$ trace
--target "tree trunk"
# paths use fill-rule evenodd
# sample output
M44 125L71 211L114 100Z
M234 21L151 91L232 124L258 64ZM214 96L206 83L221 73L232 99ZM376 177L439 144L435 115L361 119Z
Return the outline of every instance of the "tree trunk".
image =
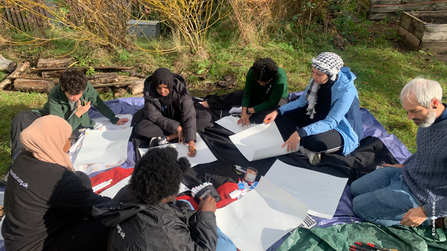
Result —
M125 72L131 74L129 75L133 77L146 78L147 76L130 70L122 70L122 72Z
M99 67L93 67L95 66L91 67L94 68L96 70L129 70L133 68L131 67L121 67L117 66ZM61 70L63 71L69 68L67 67L56 67L52 68L37 68L34 70L39 71L54 71ZM91 68L89 67L70 67L70 69L83 70L88 70Z
M30 92L32 91L40 93L49 93L54 86L55 86L53 82L51 81L43 80L25 79L21 79L19 78L14 81L14 88L19 91L23 91Z
M12 82L10 78L16 78L22 75L22 74L26 69L29 65L29 63L30 62L26 61L22 63L7 77L7 78L0 83L0 90L4 89L5 86L11 84L11 82Z
M0 70L1 70L8 72L13 72L17 65L16 63L5 58L0 54Z
M68 67L73 60L72 58L62 59L46 59L40 58L37 63L37 68L47 68L64 67Z
M92 85L95 88L108 87L112 86L117 87L121 87L130 85L139 83L141 81L145 82L143 81L145 80L138 79L136 80L128 80L120 82L104 84Z

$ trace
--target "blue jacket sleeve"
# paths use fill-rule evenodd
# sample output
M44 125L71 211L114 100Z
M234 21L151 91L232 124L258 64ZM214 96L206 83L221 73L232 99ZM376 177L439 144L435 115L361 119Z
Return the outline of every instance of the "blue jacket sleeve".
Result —
M309 87L309 85L308 85L301 96L296 100L286 104L277 109L279 111L279 115L282 115L295 112L306 106L307 102L305 97L308 89Z
M349 87L345 92L339 99L334 102L330 111L326 118L317 122L311 124L303 128L306 132L308 136L310 135L314 135L329 131L330 130L335 128L345 116L349 110L354 99L356 95L356 89L353 87Z

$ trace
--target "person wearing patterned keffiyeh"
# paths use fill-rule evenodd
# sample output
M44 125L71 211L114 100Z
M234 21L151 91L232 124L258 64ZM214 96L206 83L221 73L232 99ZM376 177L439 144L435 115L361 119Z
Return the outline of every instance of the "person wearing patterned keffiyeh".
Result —
M302 152L308 156L310 163L314 165L320 162L322 153L337 153L346 155L353 151L358 145L363 134L358 95L354 82L356 76L352 73L348 67L343 67L344 63L340 56L331 52L324 52L312 59L312 78L304 92L297 100L290 102L274 111L266 116L265 121L267 124L276 119L276 124L285 141L283 147L287 147L287 151L294 150L299 147Z

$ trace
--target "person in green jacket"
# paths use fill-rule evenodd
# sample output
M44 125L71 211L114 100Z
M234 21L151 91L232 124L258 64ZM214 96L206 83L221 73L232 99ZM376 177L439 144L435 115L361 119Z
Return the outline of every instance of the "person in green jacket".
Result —
M277 65L275 61L270 58L260 58L254 62L252 67L247 71L245 86L245 90L237 90L221 96L209 95L205 98L205 101L200 102L204 107L213 110L228 110L232 108L241 106L241 119L237 122L243 126L253 123L263 123L264 117L271 112L283 105L287 103L288 90L287 81L287 76L284 70Z
M73 132L72 138L75 139L79 136L79 129L84 128L93 128L96 122L89 118L88 111L92 105L96 107L100 113L109 119L113 124L122 125L129 121L127 118L119 119L111 109L103 102L94 88L88 81L84 73L72 69L68 69L61 74L59 84L52 89L48 95L48 100L42 109L23 111L17 113L12 122L11 127L11 154L14 159L24 148L20 141L20 133L39 117L51 114L58 116L66 120L71 125Z
M242 100L242 112L241 117L238 123L243 126L251 124L252 121L258 124L263 122L265 116L279 107L287 103L288 88L287 83L287 76L284 70L277 66L276 62L269 58L261 58L254 62L253 66L250 69L247 74L244 92Z

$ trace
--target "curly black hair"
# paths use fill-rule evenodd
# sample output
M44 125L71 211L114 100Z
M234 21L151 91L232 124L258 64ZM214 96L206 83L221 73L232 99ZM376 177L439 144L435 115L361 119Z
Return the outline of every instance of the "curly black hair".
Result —
M67 92L71 95L77 95L84 91L87 85L87 78L84 73L81 72L74 69L67 69L61 74L59 82L60 82L62 90L65 92Z
M178 155L177 150L171 147L166 147L164 148L154 148L149 150L136 164L129 183L129 189L134 196L144 202L153 205L159 203L162 199L175 194L179 191L181 181L185 173L190 169L191 165L186 157L182 157L178 159Z
M275 61L270 58L260 58L254 62L252 67L251 68L255 78L257 81L266 82L277 77L278 73L278 67Z

